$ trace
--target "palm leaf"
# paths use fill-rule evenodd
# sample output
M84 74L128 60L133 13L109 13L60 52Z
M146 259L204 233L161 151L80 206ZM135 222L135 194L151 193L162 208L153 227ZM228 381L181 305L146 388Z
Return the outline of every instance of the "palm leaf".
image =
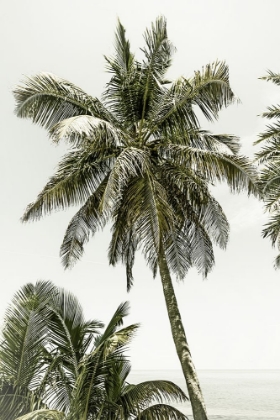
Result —
M73 217L68 226L60 250L60 255L62 259L62 263L65 268L71 267L82 257L84 250L84 245L88 242L90 234L94 235L97 229L101 229L104 227L109 216L109 213L105 211L101 211L101 203L108 179L107 176L93 194L88 198L86 202Z
M66 418L65 414L56 410L44 409L40 409L42 410L36 410L23 416L17 418L16 420L65 420Z
M147 408L135 417L135 420L148 420L152 419L157 420L186 420L189 418L177 409L171 406L164 404L157 404Z
M62 120L79 115L91 115L108 121L113 118L99 100L90 96L73 84L50 73L41 73L25 79L25 81L14 89L14 94L16 101L16 116L23 118L31 118L33 122L49 129Z

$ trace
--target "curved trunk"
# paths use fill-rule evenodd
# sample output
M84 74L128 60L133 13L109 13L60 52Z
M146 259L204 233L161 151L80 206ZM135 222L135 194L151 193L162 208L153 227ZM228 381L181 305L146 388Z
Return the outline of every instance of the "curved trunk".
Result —
M175 294L169 270L163 250L159 253L158 262L165 300L171 327L172 334L178 357L180 361L182 369L186 382L193 413L194 420L208 420L206 408L199 382L188 345Z

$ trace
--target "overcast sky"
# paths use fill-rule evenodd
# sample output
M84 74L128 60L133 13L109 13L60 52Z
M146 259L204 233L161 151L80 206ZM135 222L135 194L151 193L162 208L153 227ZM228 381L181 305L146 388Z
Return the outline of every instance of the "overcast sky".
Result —
M42 279L50 280L68 289L78 296L88 318L97 318L107 322L121 301L130 300L131 312L127 322L140 322L142 326L130 350L133 369L178 369L179 365L171 336L159 278L154 280L139 253L135 269L135 284L130 294L126 293L125 271L123 267L109 268L107 261L107 250L110 234L109 230L99 234L88 244L84 258L70 271L64 272L58 256L60 243L73 211L54 214L40 222L22 225L19 220L27 204L34 200L52 173L65 150L64 146L56 147L50 144L46 131L27 120L15 118L12 89L24 76L43 71L51 72L71 81L93 96L100 96L108 79L103 56L113 53L114 32L118 16L125 26L135 52L143 45L142 33L159 14L167 18L169 36L177 48L170 76L175 78L181 75L190 76L204 65L217 59L224 60L229 64L232 88L243 103L224 110L218 123L202 126L216 133L228 133L240 136L243 153L252 156L254 150L252 143L265 126L265 121L258 116L271 104L279 103L280 89L258 79L269 70L280 72L279 37L280 0L144 0L137 2L126 0L97 1L93 0L10 0L2 3L0 21L1 49L1 215L0 270L1 274L0 319L15 290L27 283ZM267 216L263 214L262 204L243 195L233 197L224 185L215 191L229 219L231 226L230 242L226 251L216 250L216 267L205 281L192 269L183 283L175 285L184 324L195 364L198 369L251 369L280 368L280 272L273 269L273 260L276 253L260 235Z

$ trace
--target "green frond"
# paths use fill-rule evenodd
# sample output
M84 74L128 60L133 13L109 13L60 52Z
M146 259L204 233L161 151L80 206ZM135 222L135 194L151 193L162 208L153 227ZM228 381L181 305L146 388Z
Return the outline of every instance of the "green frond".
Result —
M193 88L187 80L181 78L174 82L169 89L164 89L154 98L153 103L148 115L148 119L150 122L152 132L166 133L166 136L171 134L176 138L176 134L181 136L181 131L185 132L187 130L199 127L199 122L192 106L192 94Z
M267 108L268 110L261 115L269 119L278 118L280 117L280 108L278 104L277 106L272 106Z
M240 142L238 137L232 135L222 134L213 134L207 131L201 130L191 130L188 134L188 138L184 139L186 143L180 143L183 144L188 145L195 148L205 149L210 151L214 151L218 153L222 153L231 154L237 155L240 150ZM175 144L177 143L175 139Z
M270 81L275 84L278 85L280 85L280 75L279 73L275 73L269 70L268 73L268 75L260 78L261 80Z
M280 222L279 211L276 212L276 213L271 216L268 222L264 226L263 232L263 237L265 238L269 237L274 247L277 243L280 249Z
M66 417L64 413L56 410L44 409L40 409L42 410L36 410L23 416L19 417L14 420L66 420Z
M216 61L203 67L201 71L196 71L194 77L188 81L193 88L192 95L192 102L199 107L205 117L211 121L218 118L218 112L223 108L233 103L236 99L229 83L229 68L225 62Z
M124 27L118 19L118 22L115 35L115 56L111 58L105 57L107 64L107 70L111 73L116 74L119 76L125 76L131 67L134 59L134 55L130 52L130 43L127 39L125 35L126 31Z
M37 282L36 285L27 284L16 293L12 301L5 314L4 323L0 345L0 416L1 420L10 420L37 408L43 408L42 395L37 391L40 386L43 367L45 362L43 349L46 344L48 335L47 322L51 315L48 306L50 300L53 292L53 285L49 282Z
M131 179L135 177L142 176L147 170L149 166L149 156L146 151L135 147L126 147L118 156L108 178L108 180L101 204L102 211L107 211L108 209L113 208L120 199L124 189L125 189Z
M108 179L106 177L95 192L90 196L86 202L74 216L68 225L60 250L60 254L63 266L67 268L71 267L80 259L84 252L84 245L88 242L90 235L94 235L98 229L102 229L104 227L109 216L108 212L101 211L101 203Z
M125 303L120 304L117 309L113 315L106 328L102 335L98 337L95 341L95 345L98 346L102 344L109 337L116 332L117 328L118 327L123 325L123 320L127 315L128 317L130 307L128 302L123 302Z
M151 65L151 70L153 74L158 80L160 82L171 64L172 55L174 54L175 48L171 42L168 38L167 31L167 25L166 20L162 15L156 19L155 23L152 22L151 29L146 29L144 34L145 46L142 50L144 52L146 59L146 66L148 69Z
M258 194L256 183L257 183L257 173L255 169L247 158L239 155L237 156L214 152L203 149L197 149L186 146L176 145L169 145L158 149L159 153L165 158L173 160L176 164L190 166L201 176L210 183L214 184L217 182L226 182L229 186L232 192L240 192L244 190L248 192L248 194Z
M48 182L42 191L38 196L36 201L28 206L22 218L23 223L30 220L38 220L46 214L58 209L63 210L71 206L82 204L83 205L86 201L95 191L103 181L105 177L110 170L112 163L113 157L107 155L108 151L105 149L104 154L96 152L88 152L88 150L81 149L72 151L65 156L61 161L59 165L56 173Z
M79 115L91 115L95 117L110 121L112 118L110 114L97 98L93 98L87 94L82 90L73 84L50 73L39 73L41 74L26 78L22 84L17 86L14 90L14 94L16 101L16 107L15 111L17 116L23 118L31 118L33 122L38 124L48 129L62 120Z
M167 200L167 196L165 188L157 180L151 173L145 180L144 192L142 206L142 213L138 221L136 228L136 235L140 237L141 241L141 247L146 260L152 271L155 273L155 268L157 265L158 257L160 250L160 245L162 237L172 231L174 222L174 215L170 206Z
M265 132L260 134L258 140L254 142L255 145L260 143L264 141L267 141L269 145L270 142L275 142L279 144L280 136L280 122L277 122L272 125L268 125Z
M274 261L274 267L275 269L279 269L280 267L280 254L278 254Z
M147 405L155 402L160 403L164 401L169 403L174 402L181 403L187 401L188 399L184 392L176 385L172 382L163 380L155 380L153 381L148 381L136 384L137 385L127 385L124 390L123 395L123 400L127 400L127 406L130 401L132 405L131 410L133 410L133 406L135 407L139 407L143 404Z
M147 408L137 415L134 420L151 420L149 419L158 420L188 420L188 417L181 412L177 409L171 406L164 404L157 404Z
M280 159L280 129L279 132L279 136L270 138L268 142L262 146L261 150L256 153L255 154L255 161L260 165L264 163Z

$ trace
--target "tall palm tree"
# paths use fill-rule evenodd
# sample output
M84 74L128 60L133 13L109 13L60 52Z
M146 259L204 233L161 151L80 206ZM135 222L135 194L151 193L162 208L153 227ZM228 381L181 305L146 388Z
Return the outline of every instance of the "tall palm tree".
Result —
M12 420L20 416L24 419L103 420L129 420L141 418L148 419L148 415L157 409L160 416L153 415L149 418L156 420L165 413L167 418L185 420L186 416L171 406L162 402L181 402L186 400L186 396L179 387L169 381L150 381L131 386L125 381L130 369L130 365L126 357L124 350L137 329L137 324L119 328L128 312L128 303L120 305L103 333L98 333L103 324L98 321L85 321L81 307L75 296L54 286L51 282L41 282L35 285L27 284L15 296L6 314L3 332L3 338L0 344L0 420Z
M272 245L277 247L280 252L280 190L279 186L280 176L280 105L274 105L266 109L268 110L261 115L270 120L275 120L272 124L267 125L266 130L259 135L259 139L254 144L262 144L260 151L256 153L256 158L261 169L260 174L260 184L263 194L265 205L265 209L271 214L268 222L263 229L263 236L270 238ZM280 86L280 74L269 71L267 76L260 78L263 80L269 81L279 86ZM274 264L276 268L280 268L280 255L279 253L275 259Z
M210 122L217 119L219 110L235 100L229 81L228 67L223 61L209 64L189 78L181 77L171 83L165 76L171 64L174 47L168 38L165 19L161 16L144 34L143 60L139 61L131 51L123 25L119 22L116 30L115 53L113 57L106 57L107 69L111 76L101 100L90 96L73 84L52 74L42 73L29 78L15 89L16 113L19 117L28 118L48 129L52 142L57 143L64 139L69 143L70 151L62 158L57 171L50 179L34 203L29 204L22 221L38 220L45 214L77 204L79 209L68 225L61 248L62 263L66 268L72 266L83 254L84 246L92 235L108 223L112 223L112 236L109 248L109 262L113 265L120 261L126 265L128 291L134 282L132 272L136 251L141 249L154 275L160 274L174 342L186 381L195 420L205 420L207 416L202 394L191 356L172 283L171 274L182 280L190 267L195 266L205 277L214 264L213 243L225 249L228 238L229 225L221 207L210 192L209 186L221 181L226 181L233 192L244 190L255 193L255 171L245 157L240 156L238 139L231 135L214 135L201 129L196 113L199 109Z

